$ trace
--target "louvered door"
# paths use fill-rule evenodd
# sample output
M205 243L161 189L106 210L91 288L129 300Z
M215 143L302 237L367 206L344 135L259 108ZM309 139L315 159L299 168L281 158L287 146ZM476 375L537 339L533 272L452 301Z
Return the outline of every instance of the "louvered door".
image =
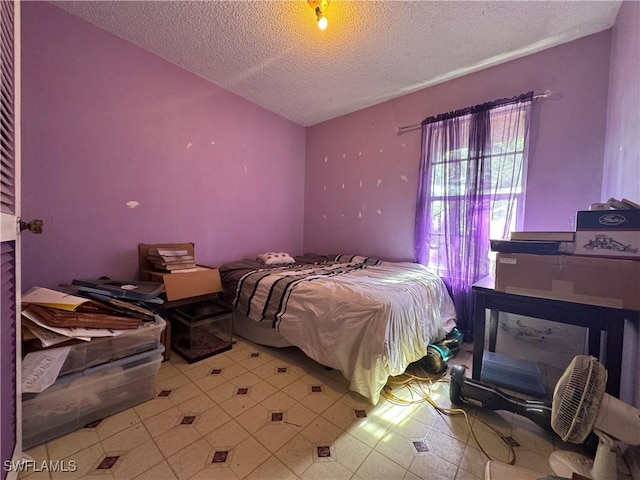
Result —
M20 134L19 130L20 82L19 48L20 38L20 3L13 0L0 0L0 77L0 255L0 429L1 479L18 477L14 468L6 468L8 461L15 465L21 456L21 408L19 383L21 378L20 349L20 334L17 307L20 303L20 247L18 223L20 212Z

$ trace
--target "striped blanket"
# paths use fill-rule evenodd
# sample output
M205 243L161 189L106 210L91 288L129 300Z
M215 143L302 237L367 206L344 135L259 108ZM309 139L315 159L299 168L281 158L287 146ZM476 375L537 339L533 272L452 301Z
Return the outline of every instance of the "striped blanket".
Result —
M257 321L269 321L274 328L278 329L278 325L287 308L288 301L295 286L302 282L309 282L351 272L380 264L379 259L360 256L344 255L337 255L335 261L311 264L296 264L275 268L261 269L250 272L241 277L237 285L233 306L244 315Z

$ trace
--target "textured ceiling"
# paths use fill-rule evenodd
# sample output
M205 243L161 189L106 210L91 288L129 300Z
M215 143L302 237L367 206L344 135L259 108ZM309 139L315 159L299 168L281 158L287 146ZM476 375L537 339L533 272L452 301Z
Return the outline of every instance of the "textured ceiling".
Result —
M330 24L324 32L318 29L313 11L305 0L279 1L88 1L52 2L57 6L216 84L301 125L308 126L397 97L446 80L610 28L613 24L621 2L615 1L345 1L333 0L325 12Z

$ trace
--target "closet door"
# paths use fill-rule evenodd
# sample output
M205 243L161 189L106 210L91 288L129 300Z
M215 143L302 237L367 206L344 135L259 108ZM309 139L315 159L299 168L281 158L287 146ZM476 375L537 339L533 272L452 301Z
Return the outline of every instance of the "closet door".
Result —
M21 339L19 326L20 284L20 243L19 239L20 201L20 50L20 3L16 0L0 0L0 155L0 430L0 452L2 461L0 479L17 478L16 470L7 466L15 465L21 459L21 409L20 392L21 370Z

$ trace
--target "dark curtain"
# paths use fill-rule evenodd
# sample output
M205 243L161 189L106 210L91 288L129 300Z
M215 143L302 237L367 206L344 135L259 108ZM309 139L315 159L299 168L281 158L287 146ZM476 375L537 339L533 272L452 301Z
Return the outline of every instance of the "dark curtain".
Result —
M473 283L492 273L492 264L490 256L490 238L507 238L511 228L518 226L516 211L522 208L525 182L527 143L530 108L533 97L533 91L510 99L504 99L425 119L422 123L422 146L415 228L415 260L442 275L456 306L458 327L469 341L473 336Z

